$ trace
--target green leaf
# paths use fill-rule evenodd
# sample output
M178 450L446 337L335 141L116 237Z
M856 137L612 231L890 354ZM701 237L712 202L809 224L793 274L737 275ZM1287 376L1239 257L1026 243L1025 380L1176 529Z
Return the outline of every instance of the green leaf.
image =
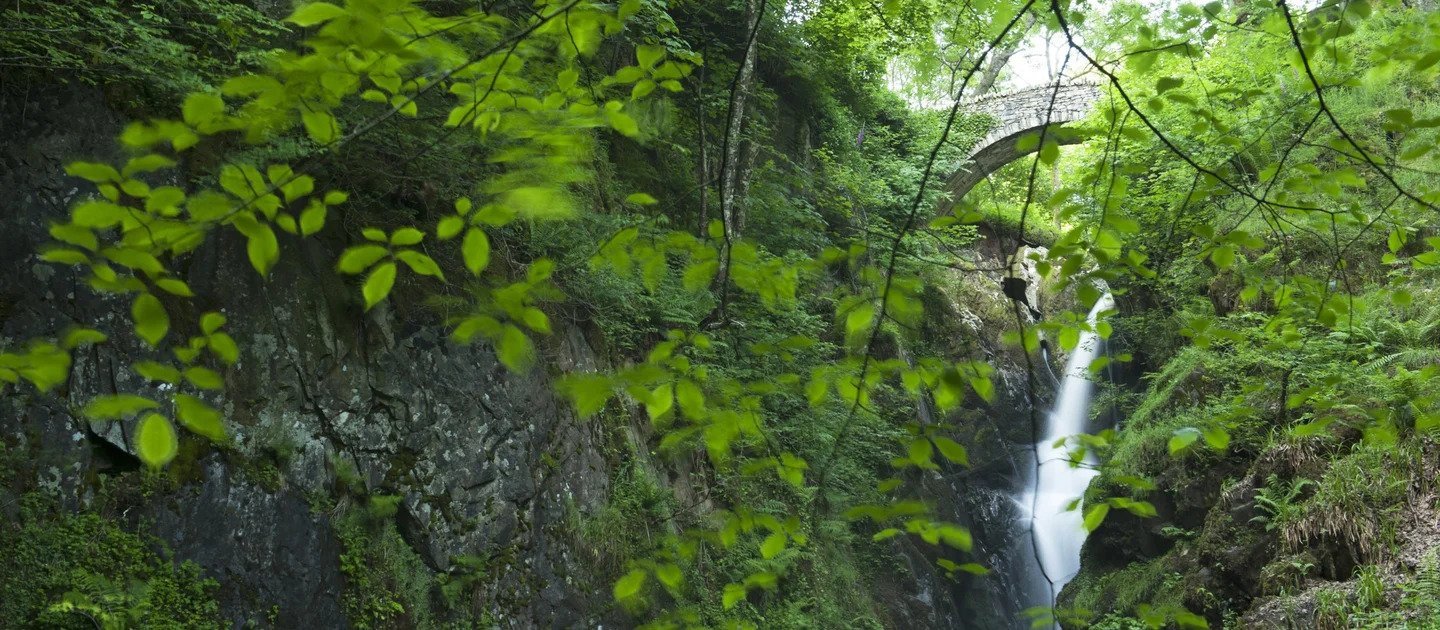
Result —
M543 334L549 334L551 329L548 317L542 310L532 307L528 307L523 311L522 318L522 322L528 328L536 332Z
M601 411L613 395L613 387L611 379L601 374L574 374L565 378L561 383L560 388L573 402L580 416L587 417Z
M271 176L271 181L279 187L287 203L292 202L310 194L314 191L314 178L307 175L294 175L288 167L281 167L281 177ZM272 166L272 170L277 168Z
M1126 500L1123 505L1123 508L1135 515L1144 518L1152 518L1158 515L1156 508L1151 503L1144 501L1138 501Z
M228 334L221 332L217 332L207 336L207 341L210 348L221 361L227 364L233 364L237 362L239 357L239 350L237 345L233 339Z
M614 130L623 135L629 137L635 137L639 135L639 127L635 120L627 114L619 111L607 111L606 116L610 125Z
M1184 81L1183 78L1171 77L1164 77L1157 80L1156 85L1156 93L1160 94L1172 89L1176 88L1182 85Z
M186 283L178 279L170 278L163 278L155 281L156 286L170 294L185 297L194 297L194 293Z
M875 306L868 302L863 302L855 307L847 314L846 321L846 337L853 337L864 331L868 330L875 317Z
M392 246L412 246L418 244L424 240L425 233L415 228L407 227L396 230L391 236L389 241Z
M105 257L122 266L132 269L145 272L151 275L157 275L163 273L164 265L153 255L141 249L110 247L100 251Z
M202 92L196 92L187 96L182 107L182 117L185 123L204 131L212 121L223 114L225 110L225 103L219 95Z
M1087 532L1093 532L1101 525L1108 514L1110 507L1108 504L1102 503L1086 509L1083 522L1084 527Z
M91 262L89 256L82 252L70 249L60 248L50 248L43 251L40 255L40 259L52 263L67 265L85 265Z
M394 262L385 262L375 267L368 276L363 286L362 291L365 301L367 311L383 300L390 292L396 279L397 267Z
M1058 159L1060 151L1058 142L1052 139L1047 139L1041 147L1039 153L1039 159L1042 164L1053 165Z
M1188 630L1209 630L1210 626L1207 620L1203 617L1185 610L1179 610L1174 613L1174 619L1176 623L1180 628Z
M497 347L500 362L513 372L522 372L530 366L534 358L534 347L528 336L518 327L506 324L504 328Z
M1113 475L1110 479L1135 489L1145 491L1154 490L1156 487L1154 483L1144 478L1131 475Z
M286 20L302 27L310 27L346 15L345 10L338 6L325 2L310 2L299 7Z
M139 375L148 380L175 384L179 382L181 378L181 372L177 369L168 365L153 361L139 361L132 365Z
M253 268L263 276L267 275L269 269L279 260L279 245L275 234L269 225L263 224L247 213L240 213L234 217L233 224L247 239L247 254Z
M490 258L490 242L484 231L472 226L467 232L462 244L462 253L466 267L473 275L478 275L488 266Z
M268 271L279 260L279 245L276 235L269 226L261 225L256 233L247 239L247 254L254 269L263 276L268 275Z
M872 536L872 540L876 542L882 541L896 536L902 533L902 531L896 528L886 528Z
M163 155L153 154L139 156L128 160L126 164L121 171L122 176L127 177L140 173L147 173L174 166L177 162Z
M174 398L178 419L188 430L217 442L225 439L226 435L223 425L223 418L221 413L198 398L185 394L176 394Z
M109 228L120 223L129 217L129 210L122 206L108 202L99 200L84 202L74 207L71 213L71 220L74 225L86 228Z
M227 323L227 319L223 314L216 312L207 312L200 317L200 325L202 332L208 335L215 332Z
M662 46L647 45L637 46L636 54L639 66L645 69L649 69L654 67L664 58L665 50Z
M812 407L816 407L823 403L829 391L829 382L817 375L813 377L807 384L805 392L808 400Z
M680 568L673 564L663 564L656 567L655 574L658 580L669 589L674 590L678 590L682 583L683 579L683 574Z
M83 226L60 224L52 224L49 232L51 236L62 242L92 251L98 250L98 240L93 231Z
M83 411L85 417L96 420L110 420L121 419L142 411L159 407L159 404L147 398L135 395L125 394L99 396L86 405Z
M173 460L178 451L178 441L173 427L169 420L159 414L153 413L143 417L138 426L135 444L137 455L148 466L155 469L161 468Z
M448 240L458 235L464 228L464 217L457 215L451 215L441 219L437 224L436 235L439 240Z
M323 229L327 214L327 206L322 203L316 203L312 202L300 215L299 220L300 232L302 236L308 236L317 233Z
M936 529L939 535L946 545L968 552L973 548L973 538L970 532L965 528L949 524L939 524Z
M1230 434L1223 428L1218 426L1205 429L1203 436L1205 441L1210 448L1219 451L1226 451L1230 442Z
M918 437L910 442L908 450L910 461L921 468L933 468L933 447L929 439L924 437Z
M614 79L617 83L626 84L634 83L644 77L644 70L636 66L628 66L618 70L613 76Z
M767 559L773 558L785 549L787 541L786 534L779 532L771 534L765 538L760 547L762 558Z
M682 411L687 417L697 420L702 419L705 415L705 398L701 389L695 382L688 379L683 379L676 384L675 393Z
M67 174L85 179L94 183L118 182L122 180L120 173L113 167L108 164L76 161L69 164L64 168Z
M963 563L958 566L959 570L970 574L980 576L986 575L991 571L987 568L977 563Z
M649 194L637 192L629 195L624 199L628 203L639 205L653 205L658 204L658 200Z
M1419 58L1413 63L1412 70L1416 72L1421 72L1440 62L1440 50L1432 50L1431 52Z
M993 380L988 376L978 376L970 378L968 381L972 388L981 399L988 403L993 403L995 400L995 388Z
M195 366L185 370L184 375L186 380L196 387L201 389L214 390L223 389L224 385L224 381L220 374L205 367Z
M1413 303L1413 294L1409 291L1402 288L1397 288L1391 292L1390 297L1393 304L1400 307L1406 307Z
M396 257L405 263L411 270L420 275L434 277L444 281L444 275L436 262L429 256L413 250L405 250L397 253Z
M556 86L561 90L569 90L577 85L579 78L579 72L573 69L567 69L560 72L557 76Z
M332 114L327 111L307 111L301 113L303 126L311 139L317 143L324 145L335 141L339 134L339 123Z
M337 270L342 273L349 274L359 274L387 255L388 249L380 245L361 245L347 248L342 254L337 265Z
M549 186L524 186L508 190L502 197L503 207L519 216L542 220L565 218L574 215L574 203L561 188L549 184Z
M647 414L652 422L658 423L674 406L674 384L666 383L658 386L650 392L649 396L645 403Z
M614 597L619 601L628 601L633 599L638 596L647 579L648 575L643 569L633 569L615 583L613 590Z
M170 325L168 315L160 301L153 294L145 293L138 296L133 303L131 310L136 333L151 346L157 346L167 333Z
M713 280L719 269L719 263L714 259L701 262L693 262L687 266L682 276L682 286L687 291L694 292L702 290Z
M485 315L475 315L463 319L456 325L450 337L458 343L469 343L477 334L482 334L487 338L498 338L502 330L500 322L492 317Z
M745 599L747 595L747 590L742 584L734 583L728 583L724 588L722 596L722 605L727 610L732 608L737 604Z
M64 349L71 350L81 346L101 343L107 340L107 336L97 330L82 328L72 328L65 333L61 344Z
M1168 442L1168 450L1171 455L1175 455L1189 447L1201 437L1201 433L1197 429L1190 427L1185 427L1176 430Z
M631 100L638 100L643 98L654 92L658 85L656 82L650 79L644 79L635 83L632 89Z
M809 469L808 462L790 453L781 453L780 462L777 468L777 475L796 488L803 488L805 484L805 470Z
M969 466L968 452L964 446L947 437L941 436L935 436L934 442L939 451L948 460L959 465Z
M1210 257L1214 265L1219 269L1223 270L1233 266L1235 259L1235 247L1228 245L1224 245L1214 248Z

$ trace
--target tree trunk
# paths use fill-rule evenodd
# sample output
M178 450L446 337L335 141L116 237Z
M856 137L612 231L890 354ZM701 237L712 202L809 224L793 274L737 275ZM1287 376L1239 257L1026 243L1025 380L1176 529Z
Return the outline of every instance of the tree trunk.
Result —
M734 224L734 234L738 235L743 233L747 215L747 201L754 168L761 143L750 140L745 140L739 169L738 188L736 195L737 202L733 210L731 219Z
M731 92L722 167L722 180L720 184L720 199L721 213L727 239L738 239L739 233L735 218L743 201L742 172L743 144L741 140L745 119L746 108L753 86L759 23L759 12L757 0L747 0L745 18L748 26L747 41Z
M987 63L983 68L979 81L971 93L975 97L984 96L992 90L1001 72L1011 58L1016 54L1028 33L1036 23L1037 19L1032 13L1024 25L1018 31L1017 36L993 50Z

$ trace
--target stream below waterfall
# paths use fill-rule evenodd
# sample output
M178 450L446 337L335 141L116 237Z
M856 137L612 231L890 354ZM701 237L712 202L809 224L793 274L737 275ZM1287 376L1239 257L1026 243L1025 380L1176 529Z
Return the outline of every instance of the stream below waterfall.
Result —
M1022 544L1034 557L1027 565L1031 573L1025 580L1032 599L1031 606L1048 608L1054 605L1056 596L1079 570L1081 548L1087 535L1083 525L1083 508L1066 509L1083 496L1090 482L1096 475L1093 458L1088 457L1082 466L1071 465L1068 444L1056 443L1087 430L1094 383L1089 367L1102 350L1103 342L1096 333L1082 331L1078 343L1069 356L1059 382L1053 406L1044 417L1030 462L1032 476L1014 498L1020 510L1022 532L1029 532ZM1087 319L1092 329L1100 314L1113 308L1113 299L1108 292L1092 307Z

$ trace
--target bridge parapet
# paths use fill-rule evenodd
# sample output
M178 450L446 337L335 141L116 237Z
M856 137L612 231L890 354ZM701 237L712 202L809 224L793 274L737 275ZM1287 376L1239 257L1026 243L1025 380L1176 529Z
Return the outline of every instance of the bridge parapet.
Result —
M971 151L972 156L999 140L1023 132L1044 126L1048 117L1050 124L1063 124L1076 121L1086 116L1103 93L1099 84L1085 82L1063 83L1057 88L1054 84L1038 86L1012 92L986 96L962 103L962 108L971 112L985 113L996 120L996 125ZM1051 106L1052 93L1054 100L1053 110Z
M940 213L948 212L951 205L991 173L1007 164L1037 150L1019 151L1017 140L1026 133L1036 132L1050 125L1059 126L1084 118L1102 95L1102 85L1085 82L1074 82L1039 86L1011 92L987 96L962 103L962 109L975 113L984 113L995 119L996 125L970 150L966 160L949 179L947 186L951 202L941 203ZM1060 144L1071 144L1079 141L1071 137L1058 137Z

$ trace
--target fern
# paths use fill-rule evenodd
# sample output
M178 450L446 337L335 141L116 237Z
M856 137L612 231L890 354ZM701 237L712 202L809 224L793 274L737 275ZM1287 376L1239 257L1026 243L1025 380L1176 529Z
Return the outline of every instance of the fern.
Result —
M1273 531L1285 522L1298 515L1300 508L1296 502L1307 487L1316 485L1314 481L1302 478L1289 482L1281 482L1276 474L1271 474L1267 479L1266 486L1258 491L1254 499L1258 511L1262 512L1251 519L1251 522L1264 523L1266 531Z

